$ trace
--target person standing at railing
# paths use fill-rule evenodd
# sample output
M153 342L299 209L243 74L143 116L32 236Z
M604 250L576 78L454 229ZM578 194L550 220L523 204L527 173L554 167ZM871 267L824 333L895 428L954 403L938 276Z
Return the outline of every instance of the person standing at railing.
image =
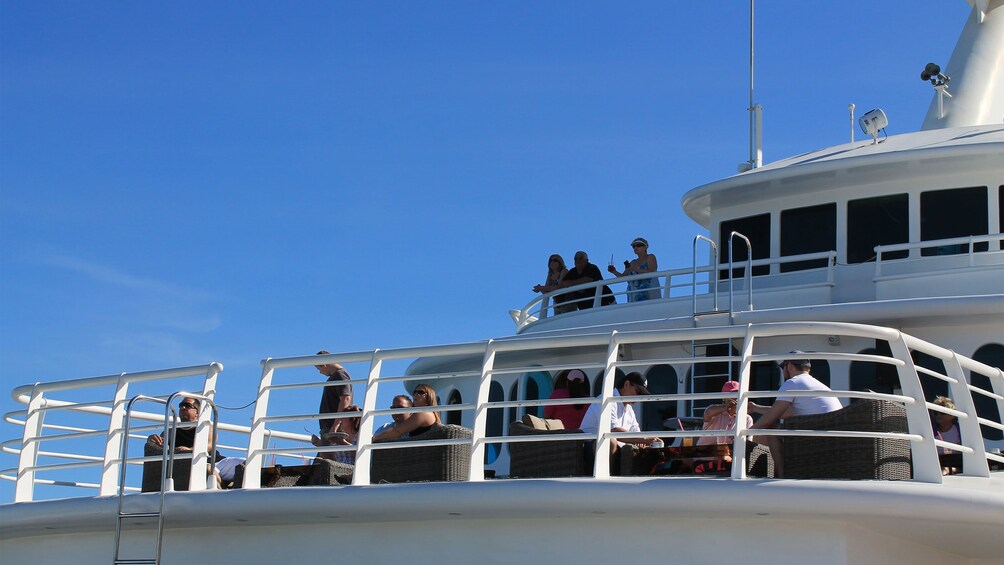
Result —
M587 254L583 251L577 251L574 256L574 267L568 271L560 286L564 288L603 280L603 276L597 266L589 262ZM574 301L574 305L580 310L592 308L594 303L595 290L591 288L568 293L568 301ZM609 287L603 285L602 290L601 306L617 303Z
M352 397L350 385L327 385L323 390L319 408L319 414L342 412L351 404ZM327 377L327 382L338 381L350 381L350 376L340 364L334 363L315 366L319 373ZM331 431L337 420L332 418L319 418L319 434L322 438L327 433ZM322 349L316 355L329 355L328 351Z
M535 285L532 290L535 292L544 293L552 292L561 288L562 281L568 272L563 259L559 254L553 254L549 257L547 277L544 285ZM556 315L575 310L575 305L567 305L563 304L570 298L566 293L553 296L554 312Z
M585 373L577 368L572 370L560 372L555 380L554 389L549 399L588 398L590 392ZM560 405L544 406L544 418L561 420L565 429L578 429L588 408L587 404Z
M634 260L624 262L625 268L624 272L619 272L612 264L608 266L608 271L618 277L637 275L658 271L657 257L653 254L648 253L648 243L645 238L637 237L632 241L631 246L637 256ZM659 286L658 277L639 279L628 281L628 303L661 298L661 293Z
M801 351L792 351L794 358L779 362L778 367L782 371L783 381L773 405L767 406L749 402L749 411L763 415L751 428L758 429L776 428L781 420L787 417L827 413L841 409L842 405L837 398L830 396L784 396L784 392L805 391L830 391L831 389L810 375L811 361L802 357L805 353ZM774 462L776 477L783 477L782 441L779 436L755 436L752 441L768 447Z

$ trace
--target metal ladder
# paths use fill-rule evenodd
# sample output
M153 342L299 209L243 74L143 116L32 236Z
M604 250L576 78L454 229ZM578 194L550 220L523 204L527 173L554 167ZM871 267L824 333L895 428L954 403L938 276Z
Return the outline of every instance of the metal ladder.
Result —
M692 307L695 325L698 317L711 314L728 313L730 317L735 313L734 299L735 292L733 283L735 271L734 262L734 242L737 237L743 240L746 246L746 258L744 264L743 281L746 289L747 297L746 309L753 311L752 288L752 249L750 240L740 232L732 231L729 236L728 245L728 259L729 303L728 309L723 311L719 307L719 252L717 244L713 240L701 235L696 235L693 241L692 264ZM711 310L699 311L697 307L697 289L698 285L697 270L697 245L700 240L709 244L712 255L711 260L711 269L708 276L709 295L713 293L714 299Z
M174 399L181 397L200 399L200 420L203 407L207 405L212 409L213 416L211 434L212 443L211 458L214 465L218 420L218 412L212 400L205 395L179 391L166 399L142 395L138 395L129 400L124 417L122 451L118 489L118 509L116 518L115 545L113 565L160 565L164 528L164 512L166 492L174 490L173 472L174 450L170 446L175 445L179 417L173 406ZM134 403L141 400L166 404L164 422L163 437L171 439L165 442L162 459L160 492L158 509L154 512L123 512L128 453L130 418ZM155 556L151 558L121 558L121 550L122 526L125 519L154 518L158 520ZM197 475L193 474L191 480Z

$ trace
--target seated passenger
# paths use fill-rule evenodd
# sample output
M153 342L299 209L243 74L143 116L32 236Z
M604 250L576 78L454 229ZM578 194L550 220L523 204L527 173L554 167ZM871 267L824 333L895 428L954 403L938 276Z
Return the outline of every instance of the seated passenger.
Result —
M544 285L535 285L532 290L535 292L544 293L552 292L561 288L561 283L568 272L562 257L557 254L553 254L549 257L548 264L548 270ZM577 309L573 305L567 305L563 304L570 298L566 293L553 296L554 310L555 314L560 314Z
M549 399L588 398L590 393L585 373L577 368L572 370L560 372L555 382L553 391ZM543 412L544 418L561 420L565 429L578 429L588 407L588 404L561 405L545 406Z
M644 238L638 237L633 240L631 246L637 258L631 261L624 261L625 268L624 272L620 272L612 265L608 265L608 271L618 277L636 275L658 271L656 255L648 253L648 243ZM628 303L661 298L661 293L658 277L628 281Z
M393 427L374 436L374 441L397 439L409 433L411 437L419 436L441 422L438 412L412 412L408 417L399 422L395 422ZM437 398L433 388L425 384L420 384L413 390L413 407L437 406Z
M784 382L779 389L779 394L772 406L764 406L749 402L749 411L763 415L752 427L756 429L776 428L782 419L793 416L827 413L841 409L842 405L837 398L826 396L784 396L783 392L796 391L827 391L831 389L810 375L811 361L801 357L805 352L793 351L797 358L782 361L777 364L782 373ZM757 436L752 440L768 447L775 464L775 473L778 478L783 477L782 443L778 436Z
M631 402L618 402L613 404L613 412L611 417L610 432L637 432L641 431ZM649 395L644 377L638 372L633 372L616 378L615 383L614 397L621 396ZM590 404L579 427L584 433L596 435L598 430L601 403ZM650 445L656 438L646 437L644 438L628 438L611 442L611 453L616 454L620 448L626 443L641 445ZM619 458L615 457L611 459L614 474L618 473Z
M724 403L710 406L706 408L703 415L704 423L703 430L735 430L737 423L737 399L727 398ZM734 435L725 436L703 436L697 439L696 445L732 444L734 440ZM739 391L739 383L735 381L727 381L722 388L722 393L730 393ZM746 428L754 426L752 416L746 415Z
M244 462L244 458L227 458L214 449L214 439L210 436L208 446L211 459L210 466L216 461L216 466L212 468L212 474L216 477L218 486L233 481L235 467ZM175 438L176 444L173 451L177 453L189 453L193 452L196 430L196 426L184 427L179 426L175 431ZM200 399L190 397L183 397L178 406L178 418L182 423L196 422L200 413ZM166 442L162 434L152 434L147 438L148 453L162 453ZM223 468L223 474L219 470Z
M398 423L404 421L411 414L404 412L391 415L393 421L385 424L373 432L375 436L383 432L392 428ZM399 395L394 397L390 408L394 409L409 408L413 406L411 397L404 395ZM407 437L408 433L406 433L399 437Z
M574 268L568 271L560 286L564 288L603 280L602 274L597 266L589 262L587 254L583 251L577 251L574 257ZM586 289L568 293L568 301L575 301L575 306L580 310L592 308L594 303L595 289ZM604 284L602 291L601 305L608 305L616 303L612 291Z
M961 437L960 430L958 426L958 418L950 414L939 412L935 412L933 418L933 425L935 438L943 441L957 444L961 444ZM950 398L943 396L937 396L933 401L934 404L950 409L955 410L956 406ZM942 467L943 475L955 474L959 472L959 469L955 467ZM938 451L939 455L951 454L955 453L949 448L938 446Z

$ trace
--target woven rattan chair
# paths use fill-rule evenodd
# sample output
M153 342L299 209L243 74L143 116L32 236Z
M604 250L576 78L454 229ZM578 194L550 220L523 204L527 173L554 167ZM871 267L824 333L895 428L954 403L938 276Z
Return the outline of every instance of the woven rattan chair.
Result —
M141 492L157 492L161 491L163 462L159 460L144 462L141 487ZM172 460L172 475L174 482L174 490L179 491L185 491L189 490L191 467L191 458L178 458ZM144 456L163 456L164 448L148 442L144 446Z
M783 444L785 478L818 479L871 479L902 480L911 479L912 473L909 440L865 438L784 437ZM843 409L828 413L787 418L783 424L784 429L895 432L908 432L905 409L901 405L886 401L860 400Z
M406 447L374 450L371 462L371 479L372 483L387 482L454 481L463 481L468 479L470 470L470 443L411 448ZM456 425L437 425L421 435L393 440L395 442L407 442L443 439L468 439L472 437L472 430Z
M534 442L521 443L515 442L509 444L510 462L510 477L533 478L579 476L591 475L591 469L587 468L584 450L586 441L583 439L574 441ZM537 430L521 422L512 422L509 428L509 436L525 436L571 434L582 434L582 430Z

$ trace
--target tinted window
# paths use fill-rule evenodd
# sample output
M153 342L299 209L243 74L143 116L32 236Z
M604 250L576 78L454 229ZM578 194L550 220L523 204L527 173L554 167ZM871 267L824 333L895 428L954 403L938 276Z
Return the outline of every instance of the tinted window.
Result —
M664 430L663 421L677 416L677 401L664 401L662 402L650 402L641 404L641 430ZM676 394L678 390L677 372L670 365L655 365L646 374L648 390L653 394Z
M459 410L451 410L446 413L446 423L449 424L461 425L462 421L462 412ZM457 405L462 403L462 396L458 390L454 390L450 393L447 405Z
M874 246L909 242L908 199L907 193L848 201L847 215L847 262L851 264L866 262L875 260ZM902 258L908 257L908 250L884 253L883 260Z
M752 256L753 260L769 258L770 250L770 213L721 222L718 242L719 248L719 263L726 265L729 261L729 236L734 230L750 240L753 250ZM747 252L745 244L740 238L736 238L736 250L734 264L747 260ZM764 265L753 268L753 275L765 275L769 273L769 266ZM738 278L744 276L744 268L735 268L734 276ZM720 278L728 278L728 271L720 271Z
M988 207L986 186L967 188L943 190L925 192L921 194L921 241L929 241L962 237L973 235L984 235L988 233ZM921 249L923 256L968 253L968 244L954 244ZM986 242L976 244L974 251L986 251L988 246Z
M999 369L1004 369L1004 345L998 344L988 344L979 348L973 356L974 360ZM979 394L972 394L978 416L996 422L1000 422L1000 415L996 401L992 398ZM971 385L989 392L993 391L989 378L981 374L971 372ZM981 429L983 437L992 440L1001 440L1004 435L1000 430L983 425Z
M486 435L494 437L501 436L503 432L504 418L504 408L490 408L487 414L486 431ZM489 402L500 402L504 400L504 394L502 386L497 381L492 381L490 385L489 394ZM489 464L494 462L497 458L504 444L487 444L485 454L485 462Z
M832 251L836 249L836 203L786 210L781 212L780 248L782 257L819 252ZM826 259L781 264L781 272L786 272L816 268L824 268L828 265Z

